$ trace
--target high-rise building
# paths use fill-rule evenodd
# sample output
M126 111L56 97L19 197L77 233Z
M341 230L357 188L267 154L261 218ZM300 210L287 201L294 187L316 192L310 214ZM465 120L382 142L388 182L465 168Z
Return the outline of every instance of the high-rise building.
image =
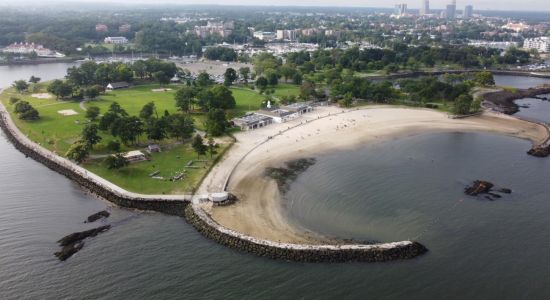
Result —
M420 15L426 15L430 14L430 5L429 0L424 0L420 10Z
M402 16L406 14L407 12L407 4L403 3L401 4L397 4L395 7L395 15Z
M446 6L446 18L449 19L455 19L456 17L456 0L453 0L452 3Z
M464 10L463 14L463 18L466 19L472 18L473 16L473 6L471 5L467 5Z

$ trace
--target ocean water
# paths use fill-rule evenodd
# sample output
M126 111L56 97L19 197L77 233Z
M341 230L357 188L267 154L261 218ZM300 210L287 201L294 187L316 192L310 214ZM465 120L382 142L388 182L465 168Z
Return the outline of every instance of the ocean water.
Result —
M374 264L302 264L260 258L223 247L203 237L179 217L120 209L87 194L69 180L22 155L0 134L0 299L328 299L428 299L444 297L448 299L544 299L550 294L550 258L545 254L550 246L550 237L545 233L550 227L548 192L549 160L528 157L525 153L530 145L527 141L495 135L476 133L422 134L335 153L327 153L294 183L287 197L289 216L305 226L329 235L360 240L393 241L413 237L431 249L426 255L413 260ZM59 249L56 241L67 234L108 223L113 225L112 230L86 241L84 249L65 262L59 262L52 254ZM462 190L470 181L478 178L489 180L514 190L513 194L493 202L463 196ZM110 218L97 224L83 224L88 215L106 208L113 214ZM4 82L6 74L0 73Z

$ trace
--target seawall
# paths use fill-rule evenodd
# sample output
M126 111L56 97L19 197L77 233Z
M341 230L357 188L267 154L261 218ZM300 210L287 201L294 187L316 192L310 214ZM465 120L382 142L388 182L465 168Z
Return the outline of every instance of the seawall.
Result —
M0 126L8 139L20 152L77 183L85 189L98 196L121 207L134 209L155 211L173 215L183 215L183 209L189 204L191 200L189 196L172 197L170 196L154 196L134 194L125 191L113 185L94 174L90 173L84 169L65 159L56 155L31 141L18 130L15 126L4 106L0 103Z
M287 261L313 263L371 262L382 262L396 260L412 259L429 251L420 243L408 241L370 245L362 244L340 245L311 245L282 243L258 239L250 236L245 235L224 227L220 225L213 220L201 209L199 204L194 204L187 207L184 211L187 222L193 226L203 235L227 247L254 254L258 256Z

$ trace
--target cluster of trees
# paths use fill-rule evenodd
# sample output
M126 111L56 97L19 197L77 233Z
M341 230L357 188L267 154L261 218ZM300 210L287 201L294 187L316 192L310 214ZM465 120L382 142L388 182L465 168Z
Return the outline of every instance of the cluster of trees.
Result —
M224 134L228 125L225 110L236 108L236 102L231 91L225 85L213 85L207 73L201 73L193 84L180 88L176 93L175 97L176 105L180 111L189 114L196 109L206 113L206 117L205 126L207 131L210 135L217 136Z
M162 84L169 83L171 78L177 73L178 69L174 63L152 58L145 60L139 60L131 64L117 62L111 63L97 63L93 61L86 62L78 66L72 67L68 69L66 78L68 82L74 86L81 87L86 86L97 85L104 86L109 83L122 81L133 82L134 76L143 79L155 80Z
M379 70L385 70L390 73L396 72L401 69L407 69L415 71L422 67L432 67L438 64L457 64L465 68L478 67L490 67L499 64L511 64L526 63L531 55L527 52L516 49L510 49L503 54L501 50L462 46L453 46L443 45L439 47L422 46L412 47L405 44L395 43L392 49L366 49L352 48L345 50L340 49L324 50L318 50L312 53L305 52L291 53L286 56L287 64L299 69L303 74L334 68L349 69L358 72L363 72Z
M13 102L10 98L11 102L15 103L14 112L18 115L19 119L24 120L37 120L40 118L39 113L29 102L25 101L22 101L14 100L18 98L14 98Z
M103 132L119 139L123 144L128 145L137 144L140 138L144 133L149 140L159 141L169 138L175 138L183 141L192 137L195 127L193 119L190 115L181 113L171 114L166 111L161 117L157 112L154 102L147 103L141 110L138 116L130 116L117 102L113 102L106 113L98 120L100 112L99 108L93 106L88 109L86 115L92 122L84 127L79 140L73 144L67 153L67 157L74 160L79 163L85 160L95 145L99 143L102 139L100 132ZM106 161L109 168L119 168L125 166L120 156L116 155ZM111 141L106 147L112 151L119 151L120 147L120 143L116 141ZM97 119L98 123L94 123Z
M237 53L233 49L224 47L211 47L206 49L206 50L203 54L204 57L211 60L232 61L236 61L238 57Z

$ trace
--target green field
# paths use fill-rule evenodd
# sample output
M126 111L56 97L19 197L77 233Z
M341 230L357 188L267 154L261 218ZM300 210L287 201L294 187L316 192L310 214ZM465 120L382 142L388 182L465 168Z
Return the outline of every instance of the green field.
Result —
M133 163L128 166L118 170L110 170L105 167L101 158L87 162L83 166L92 172L102 177L127 190L139 193L148 194L191 194L198 185L202 178L213 163L209 156L201 156L199 160L208 160L205 162L195 162L192 165L200 168L186 168L187 163L192 160L197 161L197 156L188 143L175 146L170 149L166 149L159 153L152 153L150 161ZM181 180L173 182L168 180L180 172L184 172L186 176ZM149 176L149 175L157 171L161 172L154 176L164 177L164 179L155 179ZM220 153L229 145L220 143L220 147L216 150Z
M199 164L204 168L194 169L185 169L184 167L191 159L197 159L196 153L192 150L189 144L177 145L173 139L164 140L160 144L163 149L170 149L158 154L152 154L152 161L135 163L120 170L108 170L103 163L106 154L111 153L104 148L107 143L115 138L106 133L100 133L103 139L93 150L89 159L83 166L89 170L103 177L124 188L134 192L158 194L163 193L185 193L190 192L195 188L213 162L209 157L200 157L208 162ZM7 89L0 96L0 100L12 114L12 118L21 131L34 141L63 157L72 143L78 139L85 124L89 123L79 102L73 101L58 101L53 97L49 99L40 99L33 97L30 93L20 94L11 89ZM169 86L172 90L154 93L151 89L157 89L159 85L144 85L128 89L111 92L85 104L85 108L92 105L100 107L102 113L106 112L110 105L116 101L131 115L137 115L143 106L150 101L154 101L160 116L166 109L171 113L176 112L174 97L177 86ZM23 101L27 101L40 112L40 120L34 121L21 121L12 113L15 106L9 103L10 97L16 97ZM187 171L183 180L174 182L151 179L148 175L157 170L162 172L158 175L169 178L177 172ZM142 150L148 144L146 138L142 135L139 146L122 146L121 152L138 149ZM204 114L196 114L194 117L199 128L203 125ZM71 109L79 114L72 116L64 116L58 111ZM219 145L219 153L231 143L225 138ZM41 84L35 93L46 93L45 85Z

